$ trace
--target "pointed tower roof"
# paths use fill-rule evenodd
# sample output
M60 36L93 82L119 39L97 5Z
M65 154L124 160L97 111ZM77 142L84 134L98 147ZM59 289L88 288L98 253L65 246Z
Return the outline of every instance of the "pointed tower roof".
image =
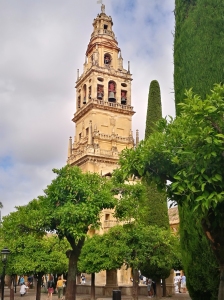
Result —
M120 51L120 48L118 47L118 43L112 28L113 24L113 22L111 16L107 16L105 12L105 6L106 5L102 4L101 9L101 13L97 15L93 22L93 31L91 35L90 41L87 48L86 54L88 57L88 53L98 44L104 44L105 42L110 45L111 48Z

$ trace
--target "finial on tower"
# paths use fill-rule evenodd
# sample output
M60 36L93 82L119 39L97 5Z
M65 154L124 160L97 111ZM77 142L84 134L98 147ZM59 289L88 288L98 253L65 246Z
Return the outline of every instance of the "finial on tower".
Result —
M101 12L104 13L105 13L105 6L102 1L103 0L98 0L97 3L100 4L101 4Z

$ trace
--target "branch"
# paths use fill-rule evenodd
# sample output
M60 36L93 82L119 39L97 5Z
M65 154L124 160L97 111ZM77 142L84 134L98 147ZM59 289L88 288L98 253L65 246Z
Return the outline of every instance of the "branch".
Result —
M213 122L211 118L210 117L206 117L207 120L209 120L212 126L216 131L217 129L217 132L222 134L223 133L221 129L217 123Z

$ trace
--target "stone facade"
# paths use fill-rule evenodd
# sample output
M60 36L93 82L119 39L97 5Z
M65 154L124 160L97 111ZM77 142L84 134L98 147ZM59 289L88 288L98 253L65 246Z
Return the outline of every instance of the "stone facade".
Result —
M111 172L118 166L118 161L119 153L125 148L132 148L134 145L134 140L132 132L132 116L135 113L131 104L131 86L132 76L130 72L130 64L128 61L128 70L123 68L123 60L120 49L112 28L113 24L112 17L105 15L105 6L101 5L101 13L93 20L93 31L86 52L86 56L82 75L77 72L76 91L76 111L72 120L75 124L75 134L73 140L70 136L68 150L68 158L67 163L73 166L78 166L85 172L95 172L105 176L110 176ZM122 269L117 271L112 270L108 272L104 271L96 275L96 285L106 285L109 294L113 287L122 284L130 284L131 270ZM102 234L113 226L117 224L117 220L113 217L113 210L106 209L101 212L101 228L97 233ZM95 233L92 230L91 235Z
M106 15L103 8L102 11L93 22L93 31L87 48L83 74L77 75L76 88L76 112L73 119L75 126L75 136L73 142L71 137L69 141L68 158L68 164L78 166L84 171L96 172L104 175L112 171L117 167L118 155L125 148L129 148L134 146L134 140L132 134L132 117L134 113L131 103L131 85L132 77L129 70L123 69L123 58L112 28L113 23L112 18Z
M75 129L74 140L70 136L68 148L68 158L67 163L73 166L78 166L85 172L95 172L105 176L110 176L111 173L117 166L119 154L123 149L134 147L134 140L132 132L132 116L135 113L131 104L131 88L132 76L130 72L130 64L128 61L128 69L123 69L123 60L118 43L112 28L113 24L112 17L105 15L105 6L101 5L101 13L93 20L93 31L87 48L83 71L81 75L77 71L76 92L76 111L72 120L75 124ZM119 288L132 285L130 278L132 277L131 270L124 267L118 270L103 271L96 275L96 286L103 288L102 294L107 295L111 295L113 289L119 286ZM113 217L113 210L107 209L102 211L101 216L101 228L97 233L102 234L112 227L117 224L117 220ZM169 210L170 225L173 231L177 230L179 222L177 207ZM173 272L167 280L167 285L170 294L173 294ZM139 138L138 130L136 133L136 144L138 144ZM143 294L147 295L147 291L146 287L142 287ZM88 233L92 235L96 233L92 231ZM87 274L86 279L90 280L89 276ZM128 293L125 289L124 293Z

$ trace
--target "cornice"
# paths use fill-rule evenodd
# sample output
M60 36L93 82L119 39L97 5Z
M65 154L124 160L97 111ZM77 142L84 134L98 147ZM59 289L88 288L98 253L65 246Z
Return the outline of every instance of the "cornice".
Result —
M107 38L101 35L94 35L91 39L87 47L86 54L87 57L88 55L95 46L96 48L96 44L98 47L101 46L106 47L112 49L116 49L114 50L120 51L120 48L118 47L118 43L114 38L112 39ZM93 42L96 40L98 40L99 41ZM100 38L101 40L100 42L99 40Z
M90 73L96 72L101 75L103 76L104 75L112 76L126 80L128 80L132 81L133 79L131 78L132 74L128 73L129 72L125 70L125 73L114 69L112 68L106 67L92 66L92 67L82 74L76 82L76 84L75 88L77 88L92 74Z
M69 165L74 166L80 166L87 163L87 162L98 163L105 163L114 165L118 165L118 158L111 158L92 155L87 154L83 156L76 160L72 161L72 159L68 159L67 162Z
M128 105L123 105L119 103L113 103L100 100L96 99L91 99L88 103L81 107L74 115L74 116L72 120L74 122L76 122L85 115L86 115L86 113L93 109L98 109L106 111L114 112L125 115L129 115L131 116L135 114L134 110L133 112L133 107Z

